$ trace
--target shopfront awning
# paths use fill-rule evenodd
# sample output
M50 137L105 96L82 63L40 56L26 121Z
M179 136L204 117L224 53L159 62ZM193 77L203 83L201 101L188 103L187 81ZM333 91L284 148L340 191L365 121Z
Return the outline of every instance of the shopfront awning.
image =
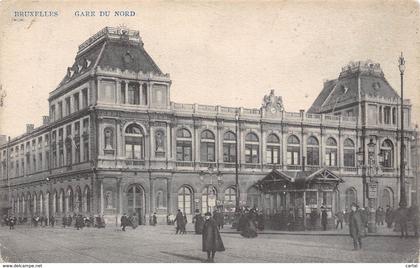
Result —
M295 189L308 189L317 188L320 186L323 188L335 189L339 183L344 182L342 178L327 168L322 168L315 171L283 171L276 169L274 169L263 178L256 183L256 187L263 192L281 191Z

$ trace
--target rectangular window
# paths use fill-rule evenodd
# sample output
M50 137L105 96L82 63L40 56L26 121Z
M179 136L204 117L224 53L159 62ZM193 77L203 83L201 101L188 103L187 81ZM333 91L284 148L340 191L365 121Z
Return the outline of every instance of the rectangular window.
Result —
M176 152L177 161L192 161L192 157L191 142L189 141L177 141Z
M46 134L44 140L44 145L45 147L49 146L49 134Z
M307 150L307 164L310 165L319 165L319 151L318 147L308 147Z
M16 167L15 165L16 169L16 176L19 176L20 174L19 162L20 161L16 160Z
M349 167L354 167L355 165L355 156L354 149L344 149L344 166Z
M225 143L223 146L223 161L227 163L231 163L236 162L236 152L235 143Z
M42 143L42 136L38 138L38 149L41 149L43 144Z
M253 144L246 144L245 147L245 159L246 163L259 163L259 153L258 151L259 145Z
M83 120L83 134L88 134L89 126L89 119L87 118Z
M83 142L83 160L84 162L89 161L89 143L87 138L85 138Z
M63 106L61 100L59 103L58 101L57 119L61 119L63 116Z
M214 143L211 143L203 142L202 141L200 150L201 154L200 156L201 161L206 162L214 162L215 160L215 150Z
M46 151L45 154L45 165L46 169L50 169L50 162L49 164L50 160L49 151Z
M128 90L128 104L131 104L136 105L140 104L139 86L138 84L129 83Z
M80 107L79 93L75 93L73 96L74 106L74 112L75 112L79 111Z
M43 160L42 153L39 153L38 160L38 168L39 166L38 170L43 170Z
M337 166L337 157L336 159L337 153L337 149L335 149L327 148L326 151L325 159L327 167L328 166Z
M125 101L126 95L125 88L125 84L124 81L121 85L120 94L120 102L121 104L125 104L127 102Z
M289 146L287 149L287 164L290 165L300 165L300 148L296 146Z
M32 166L33 172L36 172L37 169L37 165L36 156L34 153L32 160L33 161Z
M67 97L65 100L65 116L67 116L71 114L71 104L70 97Z
M100 83L101 87L100 95L99 96L101 101L108 103L115 103L116 97L116 83L113 81L102 80Z
M74 127L75 131L74 136L80 136L80 122L78 121L76 122L75 123Z
M36 139L32 140L32 150L33 152L36 148L36 140L34 140Z
M87 89L83 89L82 92L82 108L86 108L88 105L88 91Z
M51 105L50 114L52 121L55 121L56 119L56 114L55 105Z

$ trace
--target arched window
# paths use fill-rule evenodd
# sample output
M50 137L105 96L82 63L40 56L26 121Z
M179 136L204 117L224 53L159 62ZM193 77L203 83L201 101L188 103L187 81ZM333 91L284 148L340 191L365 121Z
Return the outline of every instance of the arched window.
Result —
M223 161L229 163L237 162L236 161L236 136L233 132L229 131L225 133L223 137Z
M267 163L272 164L279 164L280 162L280 141L276 134L270 134L267 138L267 146L266 151Z
M379 122L381 125L383 120L382 119L383 111L382 106L379 106Z
M236 191L234 186L231 186L226 189L224 193L224 204L227 205L235 205L236 203Z
M356 190L353 188L348 188L345 192L345 199L346 209L350 209L352 203L357 203L357 199Z
M85 186L84 191L84 198L85 196L84 200L85 204L84 205L84 211L89 212L90 212L90 201L91 203L90 196L90 190L88 186Z
M287 144L287 164L290 165L299 165L300 163L300 142L298 138L294 135L292 135L288 137Z
M347 167L354 167L355 165L355 145L353 141L350 139L348 138L344 140L344 166Z
M248 163L259 163L259 140L257 135L253 133L248 133L245 138L245 162Z
M319 165L319 143L317 138L313 136L310 136L307 140L307 164L316 166Z
M71 187L70 186L67 190L67 210L68 208L67 212L72 212L74 209L74 198L73 191Z
M383 109L384 115L384 124L391 124L391 107L387 106L386 105Z
M201 138L200 151L201 152L200 159L203 162L214 162L215 160L215 138L213 133L212 132L208 130L204 130L201 134Z
M217 191L215 187L211 185L209 185L205 187L202 192L202 211L203 213L208 212L213 212L216 206L217 195Z
M192 161L192 143L191 134L187 129L183 128L177 130L176 135L176 157L177 161Z
M179 209L186 214L192 214L192 210L193 194L190 187L184 186L182 186L178 191L178 209Z
M326 148L325 161L327 166L337 166L337 143L335 139L331 137L330 136L327 140L326 144Z
M76 187L75 196L75 208L78 212L82 212L83 208L82 195L81 190L79 186Z
M127 159L140 159L140 160L144 159L144 135L140 127L136 124L131 124L126 128L125 133L125 154Z
M381 146L381 150L383 157L382 167L392 168L393 167L393 163L394 155L393 145L391 141L387 139L388 140L384 140Z
M44 213L44 196L43 192L40 192L39 196L38 205L38 214L40 215Z

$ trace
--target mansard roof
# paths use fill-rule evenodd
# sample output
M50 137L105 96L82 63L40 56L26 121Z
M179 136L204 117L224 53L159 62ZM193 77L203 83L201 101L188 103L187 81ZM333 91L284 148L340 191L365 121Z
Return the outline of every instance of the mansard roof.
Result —
M79 46L79 50L75 58L73 65L67 69L67 74L60 83L58 87L76 79L89 71L94 70L99 66L102 69L117 70L148 74L161 75L164 74L145 50L138 31L132 31L124 27L113 28L106 27L91 37Z
M396 99L400 97L395 90L389 85L379 64L369 60L365 61L352 62L342 68L342 71L337 79L325 82L323 89L312 105L309 110L310 113L319 113L332 111L341 106L359 102L364 96L381 97L387 99Z

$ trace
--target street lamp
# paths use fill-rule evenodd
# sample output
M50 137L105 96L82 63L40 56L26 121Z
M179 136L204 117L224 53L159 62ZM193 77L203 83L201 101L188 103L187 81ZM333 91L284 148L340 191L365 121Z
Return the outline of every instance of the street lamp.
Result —
M404 142L404 124L403 95L403 79L405 68L405 60L403 56L403 53L401 51L401 55L399 58L399 66L401 83L400 110L401 116L401 120L400 125L401 123L400 140L401 147L400 150L400 199L399 206L404 209L407 205L405 189L405 182L404 177L405 169L404 158L405 154L404 149L405 149Z
M376 157L375 153L376 149L376 144L373 140L372 137L367 145L368 149L368 154L367 161L365 161L365 152L361 147L357 153L358 161L364 171L362 175L363 177L363 206L365 206L365 198L368 197L368 207L369 211L368 222L368 232L372 233L376 232L375 213L375 201L377 197L377 181L374 177L378 172L379 168L376 162ZM378 154L379 159L378 163L382 163L383 155L382 152ZM369 178L369 183L366 179L367 175Z
M235 211L238 212L239 212L240 204L240 193L239 186L238 167L239 166L238 159L239 150L238 147L238 125L239 115L237 111L235 114L235 139L236 137L235 146L235 151L236 149L235 158L235 186L236 192L235 200L236 202L235 207Z

